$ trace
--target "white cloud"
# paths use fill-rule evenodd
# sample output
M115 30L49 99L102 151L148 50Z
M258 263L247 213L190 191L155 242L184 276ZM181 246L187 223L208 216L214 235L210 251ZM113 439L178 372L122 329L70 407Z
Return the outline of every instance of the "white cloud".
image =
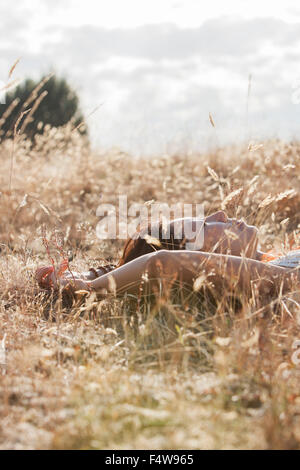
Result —
M15 72L19 76L38 76L52 69L66 76L79 92L86 114L102 102L102 107L90 119L94 141L106 146L115 144L137 152L163 151L173 142L178 146L180 140L187 146L205 145L216 137L207 120L208 112L213 112L218 128L217 133L221 142L238 139L245 135L245 116L248 76L251 72L253 76L249 118L252 137L275 134L286 136L296 134L298 108L292 102L292 84L300 75L298 64L300 23L294 22L297 13L289 11L290 1L280 11L280 2L275 2L272 8L272 17L262 17L269 12L262 1L260 10L249 2L208 2L204 11L203 2L188 0L183 1L149 2L145 13L141 6L145 2L109 2L109 7L101 14L104 2L81 2L65 0L57 7L48 1L24 0L20 9L8 8L9 2L2 0L6 5L5 18L0 34L0 69L4 77L17 57L23 57ZM239 13L240 17L215 17L224 13L233 14ZM259 10L260 18L254 18Z

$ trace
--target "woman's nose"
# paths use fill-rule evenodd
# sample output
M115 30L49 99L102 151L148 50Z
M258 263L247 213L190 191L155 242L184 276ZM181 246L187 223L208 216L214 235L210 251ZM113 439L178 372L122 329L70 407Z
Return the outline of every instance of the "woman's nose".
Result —
M219 211L207 217L206 220L209 221L221 222L226 223L228 220L228 218L225 212L223 211Z

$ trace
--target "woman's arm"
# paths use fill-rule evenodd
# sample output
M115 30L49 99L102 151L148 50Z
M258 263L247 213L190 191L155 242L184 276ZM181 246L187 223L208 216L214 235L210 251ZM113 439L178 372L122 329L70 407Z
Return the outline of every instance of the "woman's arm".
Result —
M288 270L278 266L272 265L256 260L234 256L202 252L184 251L179 252L171 252L171 258L173 258L173 264L180 272L180 277L183 282L192 285L197 277L202 274L206 275L207 279L211 281L221 294L226 289L232 290L236 289L245 293L255 287L259 295L280 292L287 292L295 282L299 285L300 281L300 270Z
M81 289L86 288L101 293L103 289L113 292L118 295L125 292L137 294L142 281L146 279L150 287L158 279L172 280L176 279L192 287L197 277L204 273L219 292L225 289L237 289L241 291L250 291L252 285L256 286L259 294L270 293L281 288L283 292L289 289L294 281L300 282L300 270L292 271L283 268L247 258L184 250L176 251L161 250L156 252L144 255L90 282L83 281L74 287Z

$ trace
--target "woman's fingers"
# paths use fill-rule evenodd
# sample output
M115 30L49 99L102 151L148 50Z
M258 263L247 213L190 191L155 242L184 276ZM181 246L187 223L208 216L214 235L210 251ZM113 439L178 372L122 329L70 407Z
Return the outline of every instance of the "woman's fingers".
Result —
M40 287L46 289L56 289L60 286L64 288L65 286L70 285L74 291L78 291L83 290L90 291L90 287L88 281L72 276L60 277L59 279L53 266L42 266L44 267L39 267L36 271L35 277Z
M40 287L47 289L50 289L57 288L57 283L56 274L53 266L45 266L37 268L36 272L35 277Z

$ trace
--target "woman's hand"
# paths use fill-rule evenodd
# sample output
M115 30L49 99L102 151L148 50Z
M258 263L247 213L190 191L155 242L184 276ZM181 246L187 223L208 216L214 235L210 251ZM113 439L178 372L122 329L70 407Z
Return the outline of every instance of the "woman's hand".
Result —
M37 268L35 275L35 279L36 279L40 287L44 289L50 289L48 290L54 289L54 290L58 288L57 276L54 268L51 264L51 266L44 266Z
M37 269L36 272L35 277L39 285L42 289L51 290L57 290L61 287L70 286L74 292L82 290L90 291L89 281L73 277L74 276L67 275L63 277L57 275L56 269L52 266L44 266Z

